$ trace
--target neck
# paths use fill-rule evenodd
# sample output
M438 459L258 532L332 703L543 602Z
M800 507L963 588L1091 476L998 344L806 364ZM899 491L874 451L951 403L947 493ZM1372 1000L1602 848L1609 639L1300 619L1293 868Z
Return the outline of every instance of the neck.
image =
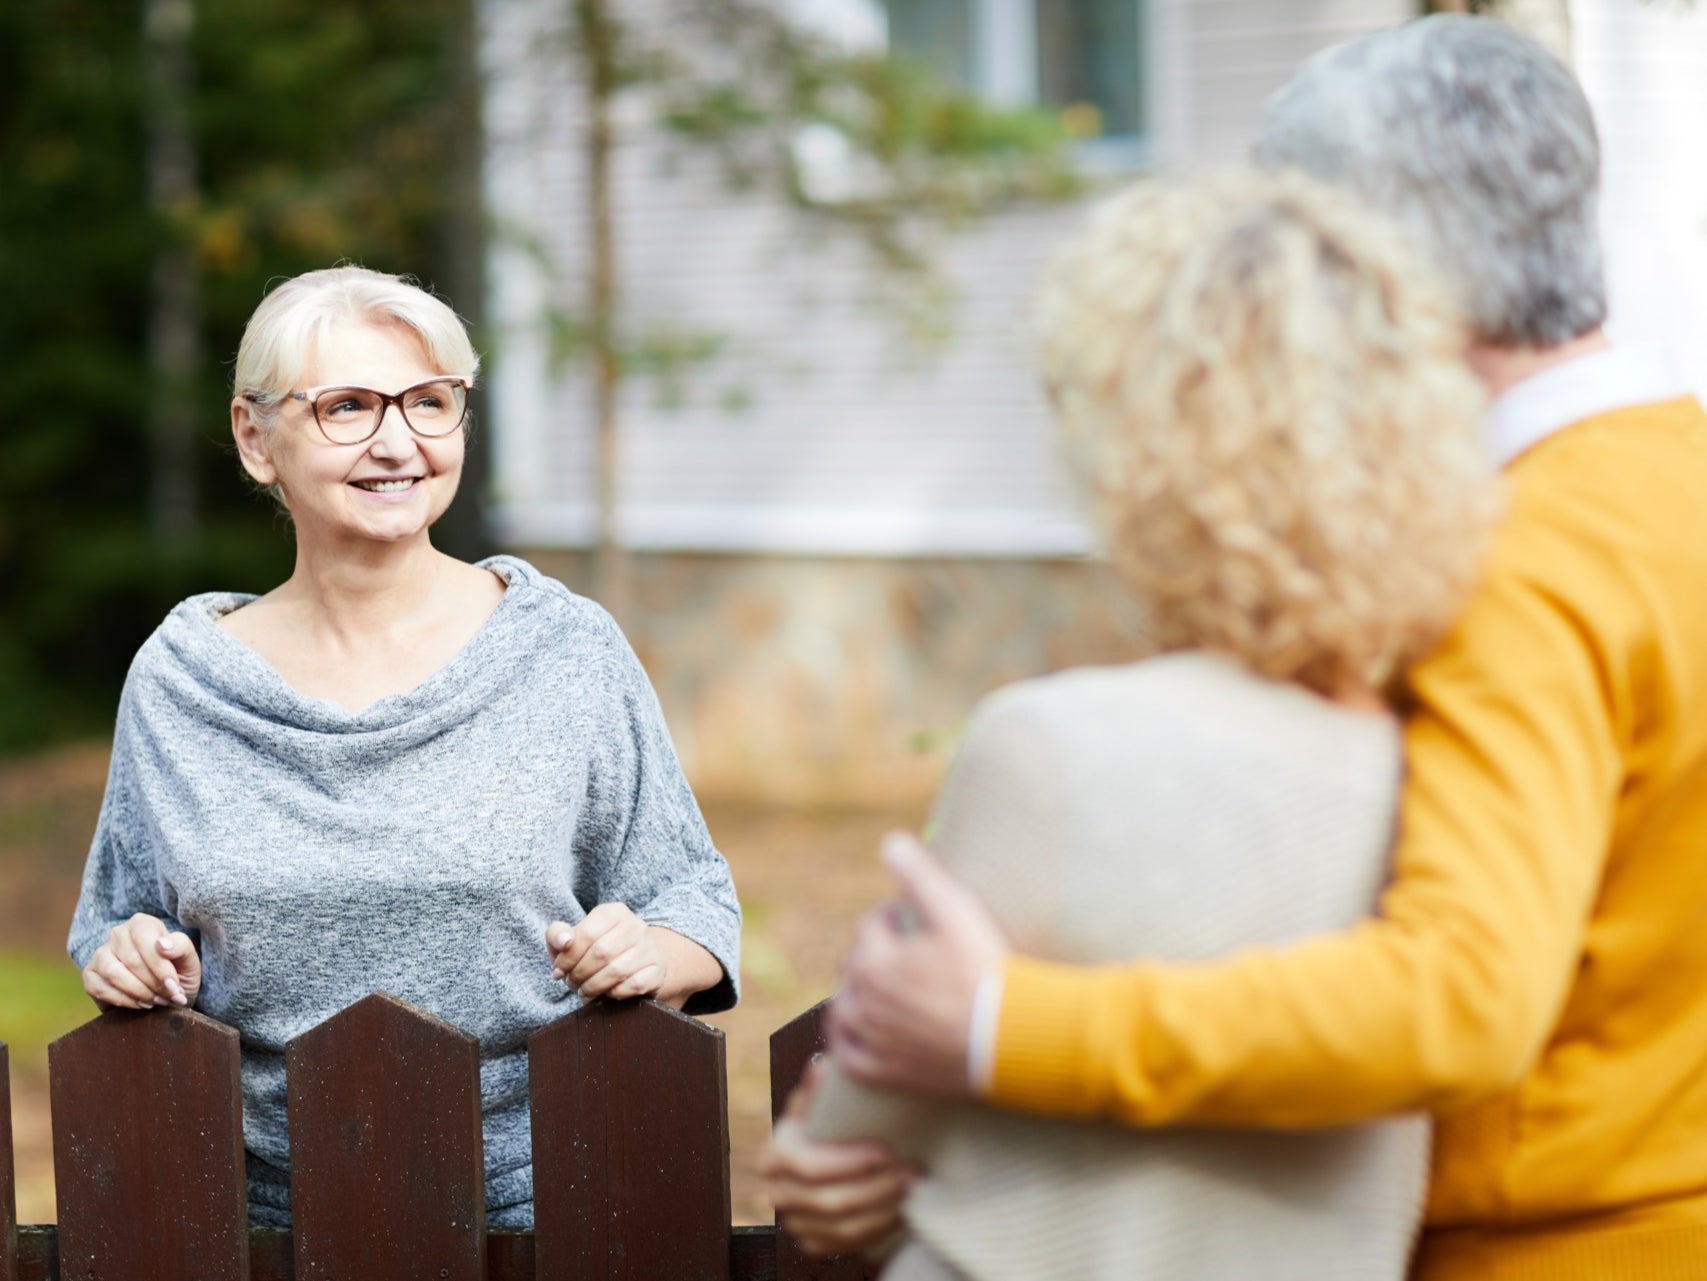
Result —
M1390 710L1389 705L1377 690L1359 680L1347 678L1328 695L1332 702L1351 710L1368 713L1387 714Z
M1496 397L1517 384L1549 369L1608 348L1610 344L1602 329L1597 329L1549 348L1500 346L1476 341L1469 347L1466 358L1468 366L1483 384L1491 398Z
M431 598L448 558L433 548L424 531L419 537L400 543L361 542L355 546L326 547L299 537L294 572L277 593L299 609L307 625L340 640L383 638L417 616Z

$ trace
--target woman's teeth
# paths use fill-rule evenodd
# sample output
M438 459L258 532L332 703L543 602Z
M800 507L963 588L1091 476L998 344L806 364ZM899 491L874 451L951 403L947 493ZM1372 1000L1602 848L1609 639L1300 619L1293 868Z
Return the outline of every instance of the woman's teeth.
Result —
M374 492L396 492L407 489L416 483L416 478L405 478L394 480L366 480L354 482L356 486Z

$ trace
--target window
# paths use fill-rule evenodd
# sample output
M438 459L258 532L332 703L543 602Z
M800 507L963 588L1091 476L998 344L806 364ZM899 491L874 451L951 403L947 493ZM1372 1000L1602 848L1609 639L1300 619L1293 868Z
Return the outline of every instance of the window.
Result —
M1132 140L1144 132L1141 0L884 0L891 48L915 56L950 77L998 101L1051 103L1072 113L1074 128L1088 136Z
M970 87L975 86L972 0L886 0L890 48L904 51L960 85Z
M1039 99L1097 116L1085 132L1108 136L1133 136L1142 132L1139 13L1135 0L1034 0Z

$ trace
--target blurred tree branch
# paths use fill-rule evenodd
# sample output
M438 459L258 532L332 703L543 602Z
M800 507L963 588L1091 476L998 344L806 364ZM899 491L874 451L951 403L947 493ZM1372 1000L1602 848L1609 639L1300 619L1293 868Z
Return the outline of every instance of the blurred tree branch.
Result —
M849 49L802 26L767 0L665 0L619 8L608 0L569 0L568 54L583 93L582 161L586 179L588 258L578 303L563 303L552 320L560 360L586 359L591 367L596 441L597 593L620 618L627 599L626 559L619 544L621 430L618 411L626 381L642 374L679 384L685 365L723 349L715 336L636 333L625 321L627 299L617 265L617 217L610 165L620 139L618 103L632 96L645 101L641 119L675 147L711 157L729 189L763 193L863 248L874 270L888 283L893 312L915 337L944 332L952 294L936 266L935 251L944 234L970 225L989 212L1021 203L1064 199L1082 191L1071 135L1056 111L993 107L916 64L877 51ZM830 146L838 178L827 184L806 157L808 140Z

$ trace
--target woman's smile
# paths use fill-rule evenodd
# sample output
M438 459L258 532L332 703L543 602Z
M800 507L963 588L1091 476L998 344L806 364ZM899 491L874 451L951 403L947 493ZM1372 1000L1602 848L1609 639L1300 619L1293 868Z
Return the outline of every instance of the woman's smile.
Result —
M368 477L349 482L350 486L356 489L372 500L383 502L402 502L421 492L424 487L425 477L420 474L394 477Z

